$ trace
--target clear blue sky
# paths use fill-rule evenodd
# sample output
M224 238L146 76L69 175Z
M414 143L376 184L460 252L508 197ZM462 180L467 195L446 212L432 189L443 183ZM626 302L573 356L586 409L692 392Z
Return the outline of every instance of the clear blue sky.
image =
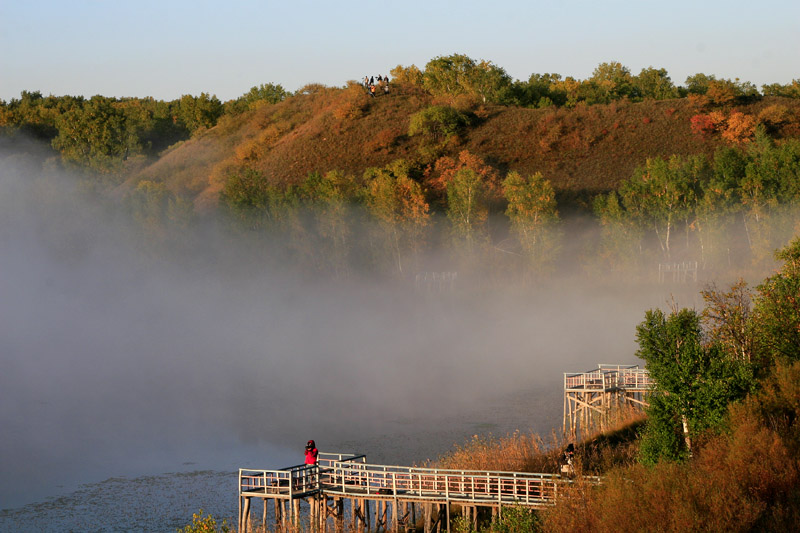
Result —
M460 53L494 62L516 79L527 79L531 73L554 72L584 80L602 62L619 61L635 74L647 66L666 68L675 84L683 84L687 76L698 72L756 83L788 83L800 76L800 0L727 1L681 0L664 1L574 0L540 2L536 0L455 1L425 0L250 1L158 0L0 0L0 99L8 101L27 89L58 95L151 96L169 101L184 94L215 93L223 102L247 92L251 86L268 82L279 83L290 91L312 82L338 86L367 75L385 74L397 64L423 66L435 56Z

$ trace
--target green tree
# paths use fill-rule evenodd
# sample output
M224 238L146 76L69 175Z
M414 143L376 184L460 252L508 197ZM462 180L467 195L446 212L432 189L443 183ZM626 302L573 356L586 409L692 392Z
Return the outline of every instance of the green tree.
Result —
M411 178L411 167L405 160L397 160L382 168L368 169L365 173L365 202L369 213L378 223L378 234L375 248L384 252L377 255L389 255L398 275L404 275L408 263L415 266L424 242L426 228L429 223L429 207L419 184Z
M456 243L463 246L468 255L473 255L477 244L486 239L485 226L488 216L487 192L485 184L478 173L469 168L461 168L447 183L447 216L450 221L452 233Z
M599 88L600 92L605 97L597 97L593 103L601 103L628 97L629 98L638 96L632 75L629 69L618 62L609 62L607 63L602 63L596 67L588 81L594 83Z
M475 64L466 81L466 85L469 92L478 96L483 103L490 102L495 103L499 102L504 91L510 87L512 82L511 78L502 67L496 65L489 61L482 60Z
M510 220L512 231L519 240L523 251L528 260L528 266L534 269L540 269L553 261L556 242L554 227L558 220L558 215L554 189L549 182L543 178L542 174L537 172L526 179L513 170L507 176L503 183L504 196L508 203L506 213Z
M251 230L260 230L275 222L277 217L275 210L276 203L282 194L271 182L266 174L252 169L245 169L228 177L221 193L221 200L228 211L246 227Z
M400 84L407 84L420 87L423 86L423 81L424 77L422 71L413 64L408 67L403 67L402 65L398 65L389 71L392 77L393 83Z
M758 294L755 300L753 312L753 322L759 348L759 358L764 361L773 361L777 359L785 358L795 361L800 360L800 238L795 238L789 245L776 253L776 258L784 262L780 270L757 287Z
M639 75L633 78L632 82L636 94L643 98L651 98L657 100L662 100L676 98L680 96L665 68L657 69L651 66L640 71Z
M426 65L423 76L423 86L434 95L457 96L468 92L468 80L475 66L475 61L464 54L454 54L449 56L439 56L429 61Z
M257 105L262 104L275 104L281 102L292 94L286 91L280 84L268 83L252 87L248 92L236 99L225 103L224 107L225 113L240 113Z
M710 83L717 78L713 75L707 75L703 73L696 73L696 74L688 76L685 81L686 88L689 94L704 95L707 93Z
M114 105L113 99L95 95L81 107L76 107L59 116L56 120L58 134L52 141L53 147L60 151L64 160L73 162L81 166L106 173L118 170L128 153L139 149L138 141L127 128L125 114Z
M324 174L311 173L300 187L302 197L306 206L315 222L315 232L320 241L314 248L319 258L317 263L324 269L330 269L337 278L346 278L349 272L350 245L353 201L355 197L354 180L339 171L331 171Z
M599 244L598 258L615 270L623 270L629 267L635 267L642 252L642 242L643 234L642 225L629 215L624 208L616 191L612 191L605 195L598 195L595 199L593 205L594 212L599 218L601 226L601 236Z
M762 94L765 96L781 96L791 98L800 98L800 78L796 79L793 79L791 83L785 85L777 84L762 85Z
M463 54L455 54L448 56L438 56L427 63L423 77L423 85L432 94L436 96L449 96L453 97L464 94L471 95L485 102L495 102L499 100L504 90L511 86L512 80L505 70L489 61L483 60L477 62L473 59Z
M676 223L682 220L686 222L693 215L699 187L700 176L703 166L691 158L685 160L677 155L667 160L660 158L648 159L644 167L637 168L633 176L620 187L620 194L627 213L632 217L635 222L651 228L658 240L664 259L669 260L671 256L672 236Z
M190 95L183 95L179 102L178 113L178 117L187 128L191 134L213 127L223 112L223 106L216 96L212 96L206 93L202 93L197 97Z
M700 179L700 191L696 209L695 227L700 245L700 256L704 265L720 265L729 262L731 248L736 246L736 242L732 241L730 236L736 222L737 213L741 209L737 191L739 183L744 175L746 160L742 151L737 148L723 147L715 152L712 172L708 179Z
M656 385L651 397L651 406L648 410L649 419L642 444L642 460L646 463L654 463L664 459L678 460L692 455L692 438L708 430L717 430L721 428L729 403L744 397L754 387L753 368L747 362L728 358L718 343L705 343L699 315L693 310L683 309L666 315L660 310L647 310L644 321L637 327L638 356L643 359ZM675 435L683 437L681 443Z
M408 133L409 137L417 137L421 139L419 150L422 155L431 159L438 157L450 139L457 135L469 122L468 117L452 107L440 105L434 105L421 110L410 117Z

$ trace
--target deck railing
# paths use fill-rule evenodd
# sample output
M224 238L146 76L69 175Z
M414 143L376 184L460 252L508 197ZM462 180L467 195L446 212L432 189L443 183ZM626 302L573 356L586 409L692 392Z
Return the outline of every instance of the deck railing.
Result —
M564 482L559 475L510 472L440 469L365 464L339 463L328 469L322 469L321 481L325 493L346 496L386 497L397 496L405 499L481 503L517 503L525 505L537 505L552 504L555 500L558 484Z
M602 391L616 388L635 389L651 389L654 383L646 369L640 369L637 364L632 366L610 365L601 365L598 368L587 372L575 373L564 373L564 390L587 390Z
M319 490L321 473L337 464L357 464L366 462L366 455L331 453L319 453L318 458L319 466L311 465L297 465L275 470L251 469L239 469L239 494L264 495L272 495L278 497L291 498L313 493Z

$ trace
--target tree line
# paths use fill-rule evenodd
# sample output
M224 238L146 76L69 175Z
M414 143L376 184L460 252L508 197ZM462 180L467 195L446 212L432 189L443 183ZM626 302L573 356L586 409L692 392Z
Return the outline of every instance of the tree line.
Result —
M345 278L360 265L371 265L372 270L400 277L412 275L424 267L424 252L442 245L456 255L459 264L473 266L480 265L497 238L498 229L490 225L490 214L504 211L508 221L507 236L517 242L514 253L526 275L545 270L551 265L559 220L554 189L539 173L526 177L511 171L504 178L478 158L464 151L458 159L442 158L438 162L440 174L436 181L424 180L421 169L404 160L397 160L383 167L367 169L361 176L349 176L339 171L309 174L299 185L278 186L264 173L249 168L230 176L221 194L223 209L234 231L247 233L266 242L284 259L287 255L297 263Z
M223 103L214 95L202 93L198 96L186 95L170 102L148 98L119 98L100 96L44 96L38 91L23 91L20 97L7 102L0 100L0 128L7 133L20 131L52 144L66 162L106 174L120 171L125 161L134 156L154 157L167 147L215 125L225 116L234 116L259 105L277 103L295 95L278 84L266 83L252 88L240 97ZM687 77L684 87L675 85L665 69L650 67L643 69L636 75L619 62L600 63L588 79L582 80L554 73L533 74L526 80L513 80L503 68L487 60L476 60L461 53L431 59L422 70L413 65L406 67L399 65L391 71L395 84L407 84L421 88L434 96L500 105L540 108L554 106L573 107L579 104L600 104L622 99L634 101L688 97L714 105L743 103L765 96L800 98L800 78L786 85L776 84L763 85L760 92L751 82L718 78L713 75L700 73Z
M785 245L800 230L800 141L790 138L777 143L760 127L751 143L719 148L711 161L702 155L647 159L617 190L595 197L594 209L602 226L601 254L611 267L656 260L663 262L694 259L705 265L721 267L732 264L732 255L750 257L754 264L769 264L774 250Z
M223 103L214 95L202 93L198 96L186 95L171 101L163 101L152 98L115 98L98 95L90 98L79 96L44 96L38 91L23 91L20 97L7 102L0 101L0 132L9 135L20 133L51 144L65 163L105 175L121 172L124 162L134 157L154 158L167 147L214 126L225 115L235 115L258 105L276 103L292 95L279 85L268 83L253 88L239 98Z
M462 54L434 57L422 70L415 66L398 66L390 72L396 82L407 83L424 88L435 96L458 98L467 97L486 103L541 108L553 106L573 107L579 104L603 104L622 99L637 101L648 99L661 100L689 97L718 105L746 102L764 96L800 97L800 78L784 85L775 83L762 85L760 93L755 84L737 79L718 78L712 74L697 73L686 78L684 86L675 85L665 68L646 67L634 75L629 68L616 61L600 63L589 78L582 80L554 73L534 73L526 80L515 80L500 66L486 60L476 60Z

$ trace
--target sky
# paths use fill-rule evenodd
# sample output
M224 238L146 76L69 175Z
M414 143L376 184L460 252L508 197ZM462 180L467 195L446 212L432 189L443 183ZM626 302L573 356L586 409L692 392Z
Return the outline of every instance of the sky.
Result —
M459 53L501 65L514 79L526 79L533 73L553 72L583 80L602 62L619 61L635 74L648 67L665 68L676 85L683 85L687 76L700 72L756 84L787 83L800 77L800 8L798 0L728 1L568 0L543 2L536 0L477 1L409 0L268 1L142 0L131 2L109 0L0 0L0 99L8 101L26 90L58 95L152 96L166 101L188 94L210 93L224 101L238 97L257 85L276 82L292 92L311 82L340 87L350 80L387 73L397 64L423 66L437 56Z

